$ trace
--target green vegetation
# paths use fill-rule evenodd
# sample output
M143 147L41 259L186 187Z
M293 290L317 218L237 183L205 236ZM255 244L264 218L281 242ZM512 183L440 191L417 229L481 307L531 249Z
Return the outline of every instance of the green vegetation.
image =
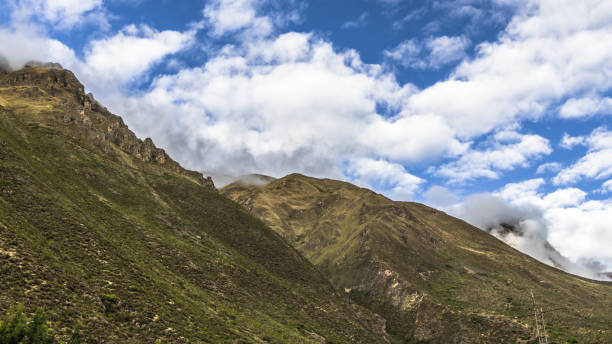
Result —
M34 313L33 305L43 308L57 340L70 341L80 337L83 343L313 343L323 340L336 343L381 343L385 338L377 317L353 304L335 291L324 275L275 233L237 204L221 195L202 176L176 165L149 141L139 141L116 116L110 114L82 92L82 86L66 71L29 68L0 77L0 310L22 302L26 314ZM76 323L82 324L78 335L71 332Z
M394 202L373 192L347 183L293 174L270 182L264 186L253 186L236 183L224 187L221 192L247 207L321 269L338 289L346 291L351 300L379 314L386 319L386 329L396 342L465 343L524 343L534 339L532 302L530 290L534 292L537 301L547 312L545 316L551 343L564 343L576 340L581 343L612 343L612 283L593 281L568 274L543 264L513 249L487 233L444 213L418 203Z
M0 322L0 344L53 344L57 343L54 331L48 328L45 318L44 312L41 308L37 308L32 319L28 319L24 311L24 306L21 304L14 308L10 309L4 320ZM59 342L59 344L80 344L80 325L77 324L68 342Z

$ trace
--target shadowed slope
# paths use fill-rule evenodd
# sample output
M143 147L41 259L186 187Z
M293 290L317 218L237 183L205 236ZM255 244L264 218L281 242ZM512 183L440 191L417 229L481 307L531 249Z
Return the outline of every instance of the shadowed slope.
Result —
M120 120L83 93L83 88L69 71L51 68L28 68L0 77L0 310L22 302L30 312L38 306L45 308L53 327L65 336L77 320L84 324L82 332L87 343L152 343L157 339L174 343L258 343L383 342L384 321L372 314L346 302L347 298L337 293L318 270L276 234L234 202L218 194L211 182L198 173L183 169L148 139L141 142Z
M555 310L545 314L551 342L563 343L575 337L581 343L612 343L612 312L612 284L584 279L547 266L515 250L487 233L444 213L417 203L395 202L373 192L344 182L306 177L298 174L293 174L259 187L235 183L222 188L222 193L246 206L325 272L336 286L345 290L351 298L377 312L387 320L388 330L398 342L425 341L433 343L504 343L528 342L533 339L533 307L530 290L534 291L537 300L545 310Z

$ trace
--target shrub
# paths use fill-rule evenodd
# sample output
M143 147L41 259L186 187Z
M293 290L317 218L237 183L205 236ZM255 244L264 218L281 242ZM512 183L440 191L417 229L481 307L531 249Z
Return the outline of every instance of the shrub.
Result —
M27 320L25 315L23 311L24 307L20 304L15 308L10 310L6 316L4 321L0 322L0 344L18 344L24 338L25 334Z
M26 341L25 339L24 344L53 344L55 340L53 331L47 327L44 314L43 309L38 307L33 318L28 325L25 332L26 336Z
M38 307L33 317L30 321L24 312L24 306L20 304L15 307L10 309L3 321L0 321L0 344L54 344L56 341L54 333L47 325L43 309ZM60 342L60 344L80 344L80 324L77 324L68 343Z

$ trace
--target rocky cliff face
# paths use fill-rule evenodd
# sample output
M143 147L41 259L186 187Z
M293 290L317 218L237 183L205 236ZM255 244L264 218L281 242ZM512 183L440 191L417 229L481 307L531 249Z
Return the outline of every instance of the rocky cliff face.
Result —
M164 150L156 147L151 139L140 140L127 126L120 117L111 113L97 102L91 94L85 94L84 87L78 80L71 71L62 68L56 64L49 64L42 66L32 65L16 71L0 75L0 105L10 104L11 110L19 112L21 116L38 123L57 129L75 138L98 147L110 154L117 148L139 160L156 164L176 173L184 175L203 185L214 188L212 179L203 177L201 173L184 169L178 163L171 159Z

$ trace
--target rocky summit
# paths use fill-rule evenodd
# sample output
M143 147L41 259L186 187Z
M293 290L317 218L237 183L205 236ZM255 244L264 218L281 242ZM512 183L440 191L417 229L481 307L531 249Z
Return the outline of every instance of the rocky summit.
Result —
M86 143L95 145L107 154L113 155L115 147L142 161L155 163L175 172L183 174L210 188L214 188L211 178L205 179L200 173L186 170L168 156L164 150L156 147L151 139L140 140L124 123L121 117L112 114L95 100L92 94L85 94L84 87L77 79L71 71L62 68L57 64L46 64L42 66L31 64L20 70L0 76L0 89L1 95L0 104L19 113L20 119L30 121L51 128L71 137Z
M534 315L535 308L541 309L549 343L612 343L612 283L595 281L575 276L544 264L510 247L486 232L439 211L418 203L395 202L377 193L343 182L293 174L264 184L254 185L239 181L221 188L222 193L242 204L267 224L325 273L336 288L343 291L352 300L384 318L387 332L396 343L537 343Z

